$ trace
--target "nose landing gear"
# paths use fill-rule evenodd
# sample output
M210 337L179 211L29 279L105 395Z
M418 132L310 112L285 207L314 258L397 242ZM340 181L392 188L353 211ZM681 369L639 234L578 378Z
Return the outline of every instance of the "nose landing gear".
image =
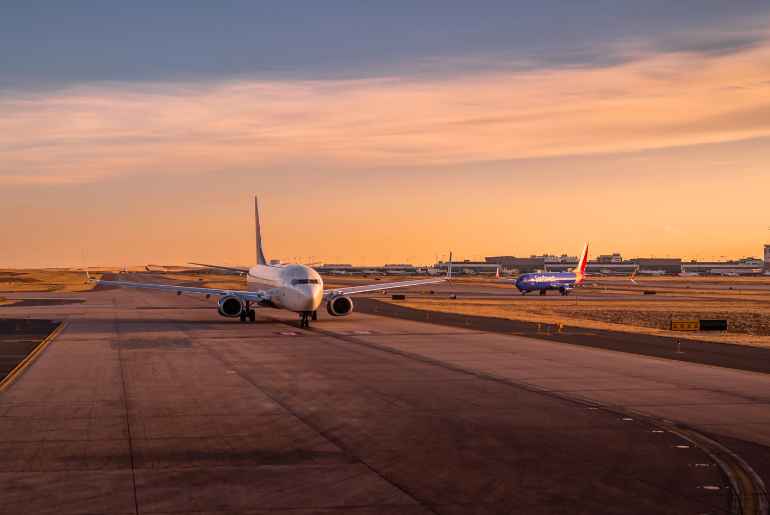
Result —
M309 328L310 326L310 319L312 315L313 317L314 312L306 311L300 313L300 328ZM317 319L317 316L312 319Z

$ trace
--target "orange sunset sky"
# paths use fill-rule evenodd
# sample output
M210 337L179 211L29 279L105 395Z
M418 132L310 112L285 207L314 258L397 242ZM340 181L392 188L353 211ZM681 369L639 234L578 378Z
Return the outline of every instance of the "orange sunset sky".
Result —
M355 33L358 49L335 12L316 13L317 34L298 36L303 27L286 22L280 35L253 42L236 20L256 13L182 13L182 29L161 20L141 38L130 14L97 33L88 28L100 21L70 15L38 53L25 24L40 19L21 8L1 23L16 26L0 48L0 267L206 262L246 264L254 259L252 195L259 194L267 258L372 264L387 262L429 263L453 250L457 258L478 259L486 255L577 252L590 239L593 254L620 251L626 257L655 255L705 259L759 255L770 234L770 6L750 2L727 18L717 4L704 2L706 13L692 19L662 10L639 22L632 10L619 10L610 21L598 13L565 13L568 35L533 8L510 22L530 32L523 42L508 39L504 7L477 15L478 34L443 40L468 14L422 18L401 6ZM210 24L228 26L206 36L215 49L196 52L201 33L183 28ZM339 44L315 50L313 38L339 38ZM235 47L240 61L218 67ZM107 37L108 30L127 36Z

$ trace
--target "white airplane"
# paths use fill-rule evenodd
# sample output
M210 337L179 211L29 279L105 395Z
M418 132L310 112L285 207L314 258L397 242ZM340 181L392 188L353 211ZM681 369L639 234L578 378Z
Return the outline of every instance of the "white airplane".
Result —
M317 320L317 310L325 301L328 313L333 316L346 316L353 312L354 305L351 295L377 291L443 282L447 278L428 279L346 287L324 290L322 278L313 268L300 264L268 264L263 252L257 198L255 197L256 255L258 264L247 269L214 265L202 265L245 275L247 279L247 290L235 290L179 286L160 284L99 280L98 284L123 287L153 289L175 292L180 295L184 293L200 294L219 297L217 305L219 314L225 317L239 318L242 323L248 319L254 323L256 316L254 307L269 307L294 311L300 315L300 327L309 327L310 319ZM451 277L451 263L446 277Z

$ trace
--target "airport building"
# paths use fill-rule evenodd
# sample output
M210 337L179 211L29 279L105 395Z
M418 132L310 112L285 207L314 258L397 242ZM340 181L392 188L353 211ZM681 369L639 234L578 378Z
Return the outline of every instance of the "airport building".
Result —
M353 264L342 264L332 263L330 264L325 264L318 266L314 267L317 272L322 274L327 273L349 272L354 270Z
M637 264L639 273L661 273L667 275L675 275L682 272L682 262L681 258L635 258L627 261L627 263Z
M385 264L382 268L387 271L413 272L416 272L417 267L411 264L402 263L400 264Z
M597 257L596 262L603 264L619 264L623 262L622 257L620 253L614 253L609 255L601 255Z
M764 247L764 267L766 271L770 271L770 244L765 244Z
M636 271L637 265L629 262L619 263L609 263L601 262L597 261L589 261L586 267L586 272L590 275L631 275ZM569 271L577 267L577 259L573 263L546 264L545 270L549 272L564 272Z
M452 263L453 275L495 275L498 269L504 270L504 267L495 263L465 260L463 261L457 261ZM441 261L434 266L434 269L441 271L441 273L446 273L449 265L448 262Z
M765 262L756 258L746 258L736 261L704 262L693 261L682 264L682 272L690 274L734 276L739 275L758 275L763 273Z
M533 272L537 270L544 270L545 266L545 260L544 256L532 256L528 258L520 258L512 256L493 256L485 258L485 263L501 267L504 270L517 271L522 273Z
M587 269L589 273L609 275L618 274L630 274L637 270L643 273L652 272L671 275L679 274L682 270L682 262L680 258L638 258L624 261L620 253L599 256L596 260L588 262ZM512 256L494 256L486 257L486 262L500 265L503 270L515 270L522 273L544 270L556 272L561 271L566 271L575 267L578 261L577 257L564 255L555 259L551 259L555 256L531 256L527 258L519 258Z

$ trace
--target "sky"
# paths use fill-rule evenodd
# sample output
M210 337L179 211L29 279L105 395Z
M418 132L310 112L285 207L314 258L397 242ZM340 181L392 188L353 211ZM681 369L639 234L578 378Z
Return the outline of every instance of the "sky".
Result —
M592 255L619 251L626 257L649 256L717 259L759 255L770 236L770 6L767 1L623 1L443 2L162 2L3 2L0 25L0 267L172 264L196 261L243 265L254 261L252 197L259 194L267 257L302 262L427 263L446 258L450 248L461 259L479 259L489 255L574 254L590 239Z

